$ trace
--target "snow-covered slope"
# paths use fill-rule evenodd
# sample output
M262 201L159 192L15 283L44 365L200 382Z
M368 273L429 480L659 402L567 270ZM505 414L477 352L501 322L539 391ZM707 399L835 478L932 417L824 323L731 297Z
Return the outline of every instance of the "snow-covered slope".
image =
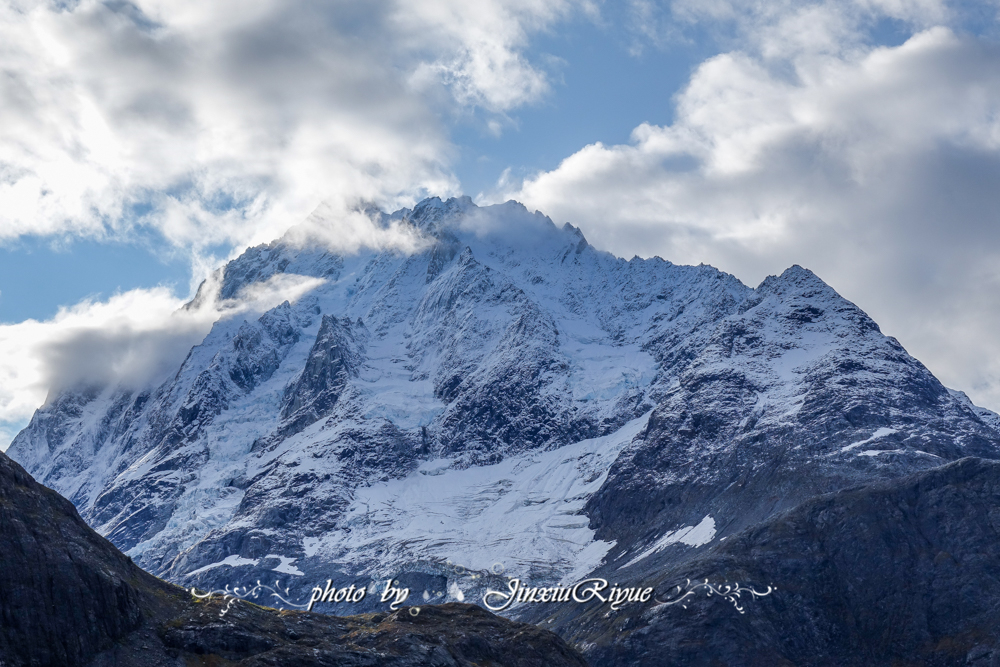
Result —
M427 251L409 256L390 252L338 256L281 242L249 250L225 268L220 293L226 299L279 274L319 277L324 282L296 302L254 316L221 320L167 383L140 391L109 387L66 393L41 409L9 451L43 481L71 498L90 522L149 569L176 577L235 554L252 559L274 552L302 558L317 540L337 541L331 533L355 519L356 487L419 475L423 462L447 458L455 471L615 434L655 406L673 383L688 357L708 340L712 326L752 293L734 278L709 267L679 267L658 259L625 261L593 249L571 225L562 228L514 203L480 210L467 199L431 200L385 220L404 219L432 241Z
M708 341L653 412L643 437L632 442L617 458L603 487L588 501L586 511L599 538L619 545L609 556L617 572L623 562L639 571L618 575L635 577L662 566L664 558L684 558L684 549L666 551L646 564L633 556L662 534L712 515L720 539L795 506L811 496L878 479L897 477L967 456L998 458L998 434L993 414L973 406L965 396L951 393L867 316L808 271L797 266L764 281L733 313L720 321Z
M276 277L306 276L315 288L266 312L222 318L171 379L154 388L98 387L62 393L41 409L7 452L41 481L72 499L89 522L143 566L180 583L220 586L272 575L305 587L331 577L418 576L430 597L458 597L499 572L538 581L565 581L598 570L640 574L672 562L823 491L904 474L968 455L998 458L997 419L944 387L868 317L806 269L794 267L752 289L710 266L676 266L658 258L624 260L596 250L569 224L561 227L513 202L483 209L466 198L426 202L381 218L383 224L409 225L428 241L425 250L409 255L388 251L341 256L282 240L249 250L224 268L218 290L228 300Z

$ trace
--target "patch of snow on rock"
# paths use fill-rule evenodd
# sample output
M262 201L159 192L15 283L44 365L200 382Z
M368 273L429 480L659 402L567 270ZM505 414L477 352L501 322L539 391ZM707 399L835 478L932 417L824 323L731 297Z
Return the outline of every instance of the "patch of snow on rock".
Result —
M622 567L628 567L674 543L679 543L695 547L699 547L709 543L714 539L716 532L716 524L714 518L708 515L701 522L694 526L686 526L667 533L640 554L627 563Z
M190 577L215 568L223 566L237 567L247 565L257 565L258 560L245 558L237 555L229 555L226 559L202 567L187 574Z
M851 444L841 448L840 452L846 452L879 439L898 432L896 429L884 427L880 427L868 438Z
M273 568L273 571L281 573L300 576L305 574L293 565L297 559L273 554L269 554L266 558L279 558L281 562L277 567Z

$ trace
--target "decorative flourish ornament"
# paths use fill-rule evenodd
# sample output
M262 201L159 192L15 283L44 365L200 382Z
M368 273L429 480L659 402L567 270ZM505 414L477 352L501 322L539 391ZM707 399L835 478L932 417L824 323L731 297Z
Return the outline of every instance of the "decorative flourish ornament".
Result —
M706 597L719 596L729 601L740 614L744 614L745 610L740 604L742 594L746 593L751 600L769 595L776 590L776 586L769 585L766 591L761 592L750 586L742 586L739 582L733 583L712 584L706 579L702 582L692 584L691 580L687 578L685 588L679 585L671 589L676 597L666 601L655 598L656 602L663 605L672 605L679 604L686 609L685 601L695 596L700 588L705 591Z
M275 598L288 606L304 609L308 607L308 603L301 604L291 602L282 595L279 582L275 581L274 587L262 585L258 579L254 587L235 587L231 591L228 584L224 589L211 591L200 595L193 586L189 591L192 596L200 600L208 600L217 595L222 595L226 605L220 612L220 617L224 616L237 600L245 600L249 598L258 599L262 592L271 591L270 597ZM284 595L289 595L289 588L284 588Z

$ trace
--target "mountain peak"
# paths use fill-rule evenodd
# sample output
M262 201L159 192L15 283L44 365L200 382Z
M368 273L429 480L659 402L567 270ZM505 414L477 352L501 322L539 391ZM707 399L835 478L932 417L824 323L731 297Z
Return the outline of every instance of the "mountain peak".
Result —
M442 201L440 197L434 196L425 199L416 204L410 212L405 209L395 212L391 217L401 214L410 220L416 227L432 234L439 231L438 227L442 222L459 217L477 207L470 197L463 196Z
M777 276L771 275L764 279L757 289L766 293L807 292L813 292L820 291L826 293L837 293L833 289L813 272L797 264L794 264Z

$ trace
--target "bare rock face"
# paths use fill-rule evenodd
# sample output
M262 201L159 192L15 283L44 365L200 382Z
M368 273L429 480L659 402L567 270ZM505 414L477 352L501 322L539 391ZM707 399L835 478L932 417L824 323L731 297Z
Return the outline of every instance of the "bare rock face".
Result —
M283 437L297 433L331 412L351 379L357 377L362 363L367 331L360 319L355 324L347 320L340 321L334 316L324 315L318 332L302 373L285 391L281 411L283 423L277 434Z
M762 592L775 585L773 593L757 598L746 590L730 601L719 595L708 597L704 586L681 604L655 605L634 614L622 614L612 622L618 631L612 641L587 653L593 664L613 666L642 665L777 665L862 667L871 665L988 666L1000 664L1000 571L996 565L1000 535L1000 462L968 458L910 476L816 497L791 510L733 536L697 558L648 578L665 603L680 598L675 585L708 581L719 590L738 583ZM568 638L580 641L607 627L607 621L592 613L564 627Z
M523 667L585 667L582 656L551 632L503 619L474 606L457 604L422 608L414 615L409 607L393 613L342 618L297 612L281 612L240 601L231 604L218 598L199 601L184 590L147 574L84 523L70 502L35 482L22 468L0 452L0 532L4 539L0 562L0 664L9 667L111 667L224 664L254 666L308 667L353 665L375 667L429 665L455 667L489 664Z
M4 536L0 556L0 601L2 616L0 627L0 656L4 665L83 665L96 654L135 630L143 623L144 593L172 595L178 590L144 572L83 522L73 505L53 491L39 485L18 465L0 452L0 535Z

